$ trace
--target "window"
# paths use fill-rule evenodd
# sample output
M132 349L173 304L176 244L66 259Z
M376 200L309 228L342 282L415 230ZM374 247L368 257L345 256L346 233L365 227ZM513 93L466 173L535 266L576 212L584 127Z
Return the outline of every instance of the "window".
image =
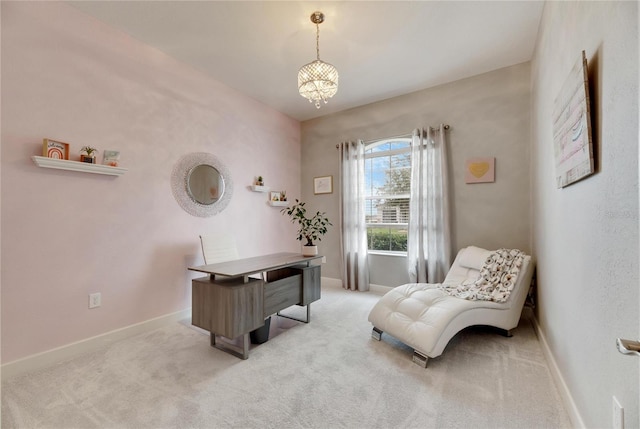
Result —
M406 254L407 248L407 236L409 209L411 168L410 158L411 154L410 137L376 141L368 145L365 150L365 214L366 218L368 247L369 251Z

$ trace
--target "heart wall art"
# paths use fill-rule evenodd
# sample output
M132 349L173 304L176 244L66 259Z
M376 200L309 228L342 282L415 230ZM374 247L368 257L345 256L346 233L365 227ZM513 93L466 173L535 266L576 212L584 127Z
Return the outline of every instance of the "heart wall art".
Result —
M495 181L495 158L491 157L492 158L471 158L466 161L465 178L465 183L469 184L480 183L490 183Z

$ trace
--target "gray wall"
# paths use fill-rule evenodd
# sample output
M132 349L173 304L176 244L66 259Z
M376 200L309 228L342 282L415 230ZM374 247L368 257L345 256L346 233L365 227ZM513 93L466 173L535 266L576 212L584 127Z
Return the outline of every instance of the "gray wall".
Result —
M448 136L450 178L452 185L452 222L454 234L453 251L471 244L488 248L511 247L530 252L529 203L530 188L529 161L530 92L530 63L524 63L466 79L308 121L302 123L302 197L312 209L326 211L334 225L319 245L319 251L327 257L327 263L323 268L323 276L340 278L339 249L339 164L336 144L342 141L361 139L368 140L410 133L414 128L432 126L445 123L451 126ZM376 257L372 260L371 283L395 287L407 281L405 258L391 257ZM472 157L496 157L496 183L468 185L464 183L465 160ZM327 195L313 195L313 177L334 175L334 193Z
M612 395L617 396L625 410L625 428L638 427L638 358L620 355L614 348L616 337L639 338L638 232L638 2L612 2L546 2L532 66L532 186L533 250L538 262L538 318L542 331L575 404L575 408L587 427L612 427ZM597 174L563 189L555 189L552 117L555 98L582 50L586 50L593 109L593 133L597 150Z

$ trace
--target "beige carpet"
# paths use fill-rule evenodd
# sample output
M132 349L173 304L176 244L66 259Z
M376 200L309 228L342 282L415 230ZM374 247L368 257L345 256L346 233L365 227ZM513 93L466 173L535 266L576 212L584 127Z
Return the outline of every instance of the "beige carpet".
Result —
M411 362L411 350L386 335L381 342L371 340L367 314L379 296L368 293L349 292L338 288L324 287L322 299L312 305L312 322L308 325L276 317L272 321L272 339L252 348L249 360L243 361L209 346L208 336L185 321L118 342L102 350L81 356L51 368L6 381L2 387L2 428L396 428L560 428L571 427L530 322L524 318L510 339L488 329L474 328L463 331L452 340L441 357L430 360L427 370Z

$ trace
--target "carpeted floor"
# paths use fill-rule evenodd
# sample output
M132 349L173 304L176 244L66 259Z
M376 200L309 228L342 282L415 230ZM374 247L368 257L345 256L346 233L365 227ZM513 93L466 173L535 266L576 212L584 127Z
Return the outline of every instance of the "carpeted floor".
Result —
M402 428L570 428L570 423L550 374L539 343L529 320L523 319L510 339L487 328L468 328L452 340L441 357L430 360L426 370L411 362L412 350L386 335L381 342L372 340L367 315L379 296L324 286L321 300L312 305L312 321L308 325L277 317L273 317L269 342L252 347L249 359L244 361L209 346L209 334L191 326L188 320L117 342L104 349L81 356L48 369L8 380L2 384L2 428ZM303 309L295 307L288 310L303 313Z

